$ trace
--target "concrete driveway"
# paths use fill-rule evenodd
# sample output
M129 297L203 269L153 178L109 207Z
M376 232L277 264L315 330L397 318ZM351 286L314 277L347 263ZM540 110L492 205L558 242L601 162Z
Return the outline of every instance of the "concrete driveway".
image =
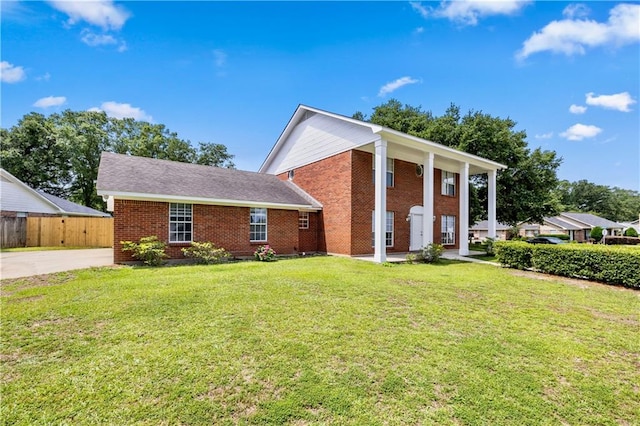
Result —
M0 253L0 279L16 278L93 267L113 265L113 248L105 248L103 249L58 250L46 251L20 252L4 252Z

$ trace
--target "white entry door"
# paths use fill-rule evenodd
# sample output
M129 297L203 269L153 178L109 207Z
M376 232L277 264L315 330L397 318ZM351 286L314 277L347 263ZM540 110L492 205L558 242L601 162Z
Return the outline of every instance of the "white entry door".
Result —
M410 209L410 245L409 250L412 251L418 250L422 248L423 234L423 206L415 206Z

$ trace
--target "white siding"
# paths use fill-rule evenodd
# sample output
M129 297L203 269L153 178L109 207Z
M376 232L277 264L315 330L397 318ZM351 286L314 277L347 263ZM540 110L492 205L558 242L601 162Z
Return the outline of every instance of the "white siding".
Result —
M18 184L17 184L3 178L0 181L0 209L4 211L30 212L47 213L58 213L60 212L37 195Z
M309 164L342 152L373 142L379 137L373 134L370 128L340 120L320 114L315 114L297 125L293 130L275 158L266 172L270 173L279 174L303 165Z

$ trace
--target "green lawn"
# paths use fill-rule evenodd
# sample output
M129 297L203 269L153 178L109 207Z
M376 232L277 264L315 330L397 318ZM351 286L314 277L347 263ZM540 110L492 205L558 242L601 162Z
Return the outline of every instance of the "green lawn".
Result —
M593 425L640 424L640 292L605 285L524 278L517 272L488 265L464 263L383 266L344 258L318 257L266 263L246 262L213 266L95 269L47 277L2 282L1 373L1 424L282 424L397 425L438 424Z

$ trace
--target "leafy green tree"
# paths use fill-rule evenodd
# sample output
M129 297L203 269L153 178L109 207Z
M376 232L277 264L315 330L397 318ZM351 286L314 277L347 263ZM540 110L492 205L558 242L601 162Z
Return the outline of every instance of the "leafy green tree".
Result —
M69 187L72 177L68 151L66 145L60 142L57 130L51 121L41 114L31 113L26 115L14 126L10 130L2 129L0 148L0 161L3 168L34 189L42 190L55 195L64 197L68 195Z
M526 132L515 130L516 122L508 118L504 119L477 111L470 111L462 117L459 106L451 104L443 116L436 117L430 112L423 111L421 107L403 106L397 100L393 99L375 108L368 121L470 153L507 165L508 169L497 173L497 219L501 222L512 225L525 221L542 222L544 217L557 214L559 205L557 195L554 191L557 184L556 172L562 161L553 151L544 151L539 148L530 151L526 139ZM487 175L472 176L470 223L474 223L478 220L487 217ZM361 112L355 114L364 118Z
M565 211L575 211L595 214L613 221L630 221L636 219L640 210L640 193L636 191L596 184L585 180L581 180L574 182L565 181L560 182L556 189L556 194Z
M104 209L104 201L97 195L95 185L101 153L109 150L111 146L110 133L110 120L104 112L86 111L76 112L67 109L61 115L56 114L51 117L57 127L60 140L69 154L69 160L73 176L70 194L70 199L86 206L98 209Z
M204 143L200 142L195 162L198 164L218 167L235 168L235 165L232 160L234 156L228 153L226 145L211 143Z

